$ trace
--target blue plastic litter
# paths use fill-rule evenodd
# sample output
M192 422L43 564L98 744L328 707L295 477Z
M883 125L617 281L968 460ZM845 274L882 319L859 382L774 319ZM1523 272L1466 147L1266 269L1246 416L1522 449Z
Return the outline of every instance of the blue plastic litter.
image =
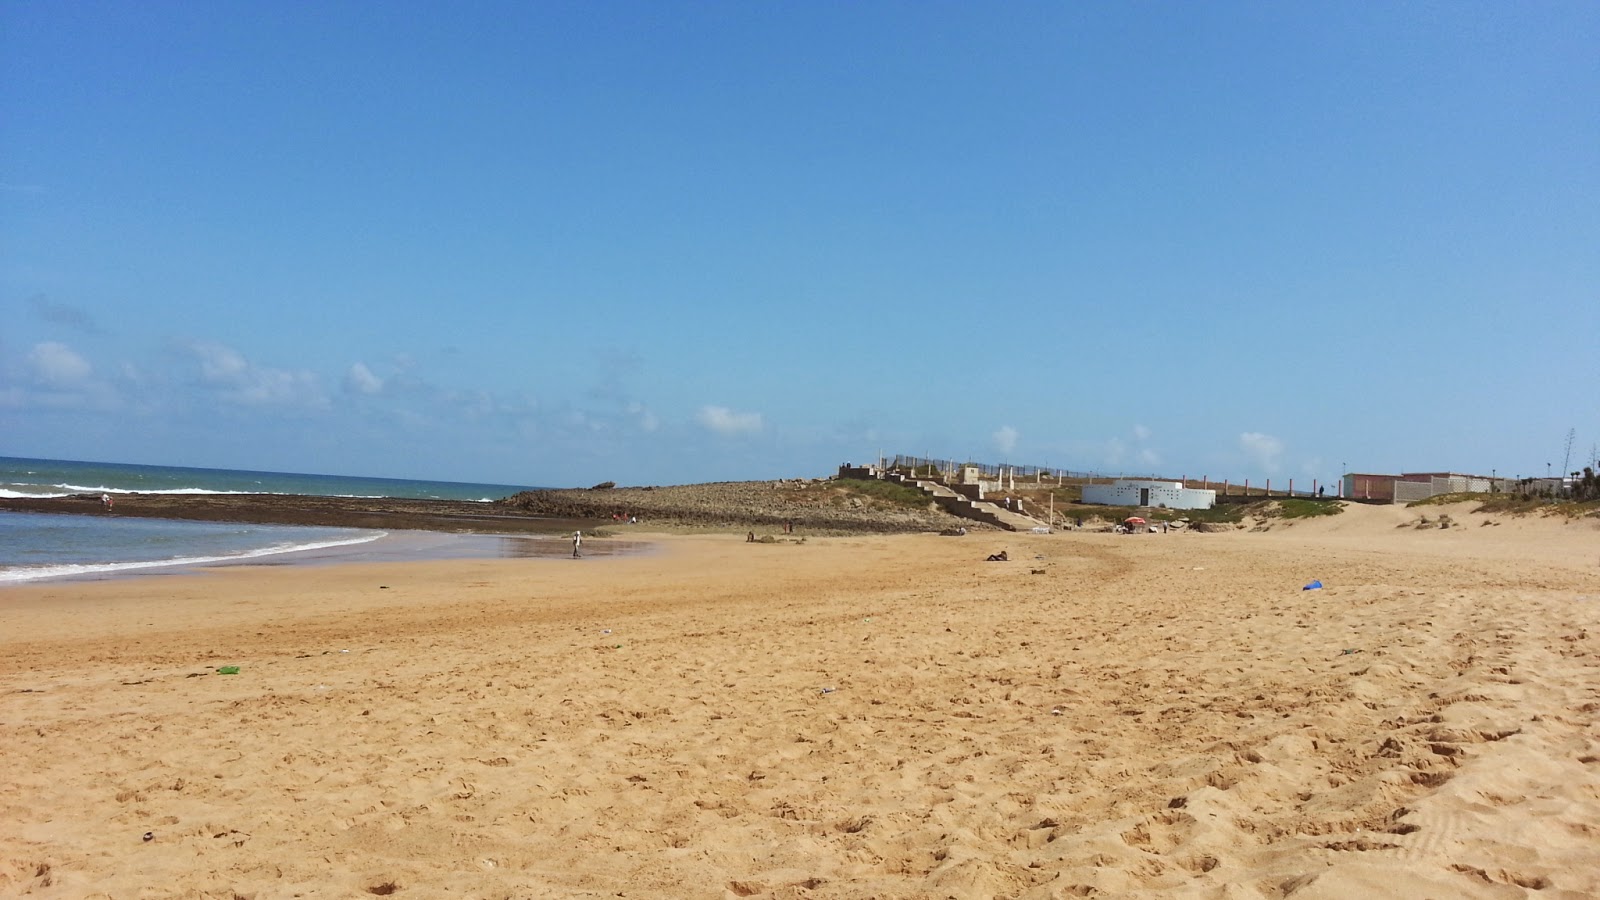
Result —
M1321 589L1323 586L1320 580L1314 580L1302 588L1302 590L1312 590Z

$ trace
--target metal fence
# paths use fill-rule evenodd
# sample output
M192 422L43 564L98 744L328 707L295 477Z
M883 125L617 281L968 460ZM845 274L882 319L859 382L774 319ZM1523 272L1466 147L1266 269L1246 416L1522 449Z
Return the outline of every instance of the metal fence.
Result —
M923 472L932 471L949 475L958 474L963 467L976 467L983 478L997 478L1008 474L1018 479L1045 477L1055 479L1091 480L1125 476L1110 476L1103 473L1084 472L1044 466L1009 463L986 463L969 460L961 461L920 457L901 454L884 461L884 468Z
M1090 483L1125 479L1179 482L1190 488L1204 488L1217 490L1219 498L1285 496L1312 498L1320 497L1314 490L1301 487L1289 490L1294 481L1289 478L1272 487L1272 481L1255 484L1222 480L1168 477L1150 473L1119 472L1115 473L1082 471L1054 467L1003 462L987 463L970 460L961 461L900 454L880 460L880 466L887 470L901 470L925 477L931 473L954 479L963 467L976 467L984 480L998 480L1008 475L1018 481L1043 479L1081 481ZM1330 491L1336 490L1337 482L1321 486Z

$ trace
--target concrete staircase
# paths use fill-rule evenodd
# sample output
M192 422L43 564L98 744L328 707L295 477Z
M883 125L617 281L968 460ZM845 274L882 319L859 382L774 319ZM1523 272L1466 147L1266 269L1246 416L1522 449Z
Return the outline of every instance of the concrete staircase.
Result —
M1046 527L1048 523L990 502L971 499L937 482L912 478L897 472L890 472L882 476L887 480L921 490L943 509L954 515L988 524L1011 531L1028 531L1037 527Z

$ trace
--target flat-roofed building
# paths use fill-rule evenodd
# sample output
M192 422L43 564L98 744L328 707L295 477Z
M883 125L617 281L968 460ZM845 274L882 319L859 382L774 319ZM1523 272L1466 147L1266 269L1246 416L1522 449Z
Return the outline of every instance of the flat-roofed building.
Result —
M1089 484L1083 486L1083 502L1121 506L1161 507L1175 509L1211 509L1216 503L1216 491L1212 490L1186 488L1181 482L1129 479L1116 481L1109 485Z

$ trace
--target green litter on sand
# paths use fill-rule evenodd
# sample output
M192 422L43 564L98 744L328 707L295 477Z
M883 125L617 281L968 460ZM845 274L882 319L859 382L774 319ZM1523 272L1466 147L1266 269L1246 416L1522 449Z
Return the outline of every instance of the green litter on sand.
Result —
M224 675L234 675L239 674L240 670L239 666L235 665L217 667L217 674Z

